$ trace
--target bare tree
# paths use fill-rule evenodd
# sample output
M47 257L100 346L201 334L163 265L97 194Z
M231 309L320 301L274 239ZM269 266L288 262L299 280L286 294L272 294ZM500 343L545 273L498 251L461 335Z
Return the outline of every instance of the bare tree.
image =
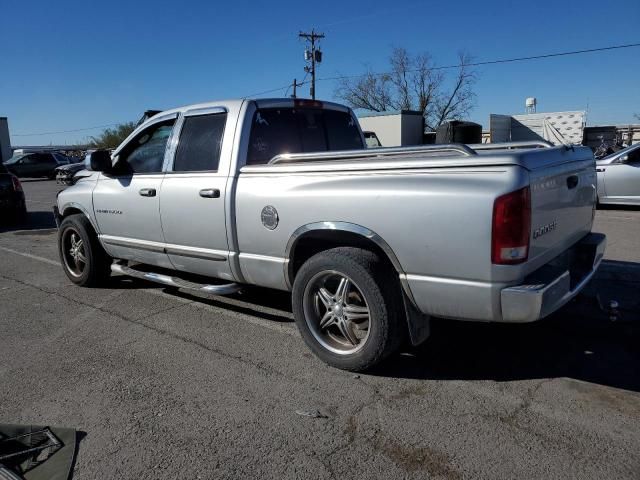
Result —
M370 71L364 75L356 78L358 79L342 79L338 85L335 95L343 99L354 108L379 112L391 109L390 77L388 74L378 75Z
M389 73L377 74L369 71L363 76L341 79L334 95L354 108L374 111L403 110L417 110L423 112L426 126L434 130L445 121L462 118L470 112L475 102L474 84L476 80L476 74L469 66L472 60L469 54L463 52L459 54L459 66L453 81L449 82L444 72L435 66L429 54L425 53L413 57L403 48L394 48L389 59L390 69Z
M450 91L441 93L436 101L436 114L434 117L435 128L444 122L450 120L459 120L470 112L475 103L475 94L473 90L473 86L476 80L476 73L467 65L472 62L472 58L468 53L460 52L458 56L459 62L459 66L455 80Z
M395 89L396 93L391 102L394 109L401 110L407 110L411 109L412 100L411 87L413 72L413 61L406 50L402 48L394 48L393 52L390 58L391 70L390 80Z

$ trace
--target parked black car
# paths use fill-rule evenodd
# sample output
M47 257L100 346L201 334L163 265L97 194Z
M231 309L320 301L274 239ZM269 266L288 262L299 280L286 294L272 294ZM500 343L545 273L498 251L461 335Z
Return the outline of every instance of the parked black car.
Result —
M10 172L19 177L42 177L55 178L55 168L61 165L68 164L70 160L63 155L56 153L43 152L41 153L27 153L14 156L5 162L4 165Z
M21 222L25 220L26 216L26 206L24 193L19 179L14 175L8 172L5 166L0 163L0 222L4 223L9 222Z

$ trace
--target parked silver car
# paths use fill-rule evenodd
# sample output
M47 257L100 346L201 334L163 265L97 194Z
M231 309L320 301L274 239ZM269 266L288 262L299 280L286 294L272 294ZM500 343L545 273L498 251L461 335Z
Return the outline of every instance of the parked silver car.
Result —
M640 205L640 144L635 144L597 161L596 166L598 185L598 203L605 204Z

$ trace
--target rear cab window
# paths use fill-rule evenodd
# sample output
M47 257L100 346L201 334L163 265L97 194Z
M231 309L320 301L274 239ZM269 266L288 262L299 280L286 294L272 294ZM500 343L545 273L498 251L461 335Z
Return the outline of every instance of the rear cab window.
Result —
M266 108L258 109L254 114L252 121L247 159L247 165L267 164L274 156L285 153L298 153L361 149L364 148L357 122L349 112L326 109L303 107L284 107L280 108Z

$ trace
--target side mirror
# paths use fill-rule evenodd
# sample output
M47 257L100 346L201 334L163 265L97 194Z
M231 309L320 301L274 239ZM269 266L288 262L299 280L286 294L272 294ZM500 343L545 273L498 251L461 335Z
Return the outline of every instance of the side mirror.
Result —
M628 154L627 154L620 157L619 156L618 163L627 163L629 159L629 158Z
M111 156L108 151L104 150L97 150L88 154L89 158L88 164L89 164L91 170L96 171L107 173L111 172L113 170Z

